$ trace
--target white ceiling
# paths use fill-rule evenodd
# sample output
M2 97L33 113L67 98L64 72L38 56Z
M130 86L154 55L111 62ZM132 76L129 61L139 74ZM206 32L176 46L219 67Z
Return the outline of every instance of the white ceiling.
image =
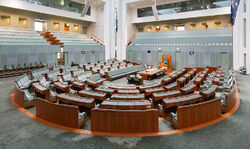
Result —
M154 0L136 0L131 2L130 3L129 1L128 6L133 7L138 7L151 6L155 3ZM163 4L175 3L177 2L190 1L188 0L156 0L156 4L158 5Z

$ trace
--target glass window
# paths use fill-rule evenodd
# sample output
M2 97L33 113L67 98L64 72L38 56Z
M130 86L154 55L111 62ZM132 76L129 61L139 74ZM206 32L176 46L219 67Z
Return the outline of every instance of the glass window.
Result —
M199 10L216 8L227 7L231 6L231 0L188 0L190 1L179 2L167 4L159 5L156 6L158 14L158 15L162 15L167 14L176 13L190 11ZM143 8L137 9L138 17L154 16L153 15L152 7L145 7L147 8Z
M149 16L153 16L153 14L152 7L147 7L145 8L141 8L137 9L137 13L138 17L144 17Z

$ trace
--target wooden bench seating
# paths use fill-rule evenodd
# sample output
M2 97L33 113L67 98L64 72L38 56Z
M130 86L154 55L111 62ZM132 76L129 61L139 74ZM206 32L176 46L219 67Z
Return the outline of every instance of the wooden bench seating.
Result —
M184 95L192 93L194 93L194 91L197 91L197 86L194 84L190 82L190 83L186 85L182 88L180 88L181 93Z
M203 82L202 78L198 77L196 77L193 82L196 86L198 91L198 89L199 89Z
M140 91L138 90L118 90L117 93L120 94L140 94Z
M208 100L211 99L215 98L215 94L218 87L217 85L210 85L209 87L201 91L200 94L202 96L206 99Z
M87 84L95 88L99 87L103 82L105 80L101 78L100 75L101 74L96 74L94 75L93 75L90 77L91 78L86 80Z
M72 82L72 84L71 88L78 91L83 90L84 90L86 85L83 83L77 81L73 81L75 82Z
M35 94L36 97L42 98L48 101L50 101L50 89L44 86L43 86L39 83L34 83L32 84Z
M70 89L69 86L60 82L54 82L54 85L56 93L60 94L61 93L70 93Z
M168 77L164 79L163 79L161 83L162 83L162 87L163 86L167 85L173 82L172 79L173 78Z
M165 98L167 98L176 97L181 95L181 92L177 90L173 91L170 91L157 93L153 93L152 98L154 102L156 102L160 101Z
M169 115L165 115L167 114L171 114L169 113L174 111L171 111L171 108L175 108L179 106L191 104L193 104L204 100L202 96L198 94L190 94L190 95L174 97L172 98L163 99L162 102L162 113L161 113L163 117L167 116L171 116Z
M217 77L215 75L212 81L212 84L217 85L221 84L220 83L220 77Z
M190 127L210 121L220 117L221 115L221 100L219 99L214 99L212 100L200 103L189 105L182 106L178 106L176 114L172 113L171 112L171 117L170 121L173 126L177 129L180 129Z
M111 100L145 100L145 95L143 94L114 94L111 96Z
M145 85L137 87L141 92L143 92L147 89L156 88L161 86L161 83L152 83L154 84L146 85Z
M99 87L94 89L96 90L94 91L101 92L105 93L110 96L115 93L115 90L114 89L106 88Z
M115 85L111 85L108 87L117 91L120 90L135 90L138 88L135 86L119 86Z
M101 109L92 109L91 112L92 117L91 118L91 131L105 132L114 133L145 133L158 132L159 129L158 118L159 113L157 109L137 110L133 110Z
M166 86L164 86L164 87L166 91L177 90L178 89L178 85L177 82L174 82Z
M145 96L147 97L152 96L153 93L163 92L166 90L162 87L157 87L159 88L150 88L145 90Z
M31 95L27 89L25 90L21 90L17 84L15 82L15 100L18 105L22 107L26 108L34 106L36 101L35 100L33 95Z
M138 110L151 109L152 107L152 103L147 100L107 100L102 102L100 108L103 109L113 109L130 110Z
M95 107L95 100L94 98L82 97L75 95L68 94L64 93L65 94L59 94L56 96L56 100L60 101L59 102L59 103L68 104L76 106L78 106L79 111L82 112L86 112L88 116L89 115L91 114L91 109Z
M78 107L74 106L65 105L49 102L45 100L40 98L36 98L36 117L40 118L47 121L60 125L67 127L74 128L80 128L85 122L87 117L85 112L81 113L79 113Z
M234 86L231 90L230 92L226 93L225 92L225 96L222 101L222 112L224 113L228 112L233 108L236 103L236 87L234 84Z
M188 80L184 77L179 77L181 78L178 78L176 82L177 82L177 88L179 89L185 85L186 84L186 80Z
M32 81L29 79L28 75L23 75L21 76L16 79L16 83L20 89L28 89L31 85Z
M78 94L79 96L86 97L94 98L96 101L97 102L101 102L107 99L107 94L102 92L97 92L93 91L81 90L83 91L79 91Z

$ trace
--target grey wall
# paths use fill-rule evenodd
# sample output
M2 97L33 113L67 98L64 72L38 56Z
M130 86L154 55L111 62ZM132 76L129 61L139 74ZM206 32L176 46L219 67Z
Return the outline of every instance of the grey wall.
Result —
M60 46L42 45L0 45L0 65L9 65L13 64L16 65L18 64L23 65L24 63L28 64L37 62L38 63L42 62L45 64L54 64L55 62L55 52L59 52L60 50ZM100 60L105 60L105 51L104 46L95 45L91 46L66 46L64 47L64 51L68 51L69 53L69 65L72 61L76 63L81 63L81 64L89 62L94 62ZM94 53L90 52L94 50ZM81 51L85 51L85 53L83 52Z
M87 45L85 46L64 46L64 51L68 51L69 53L69 64L73 61L75 63L84 64L84 63L100 61L104 61L105 59L105 47L100 45L93 45L87 46Z
M182 55L182 62L181 66L184 67L191 67L200 66L204 67L209 65L210 66L220 66L221 64L221 60L220 56L221 52L228 52L229 56L229 67L232 68L233 66L233 50L232 45L227 45L219 46L221 45L207 46L137 46L133 45L131 46L127 46L127 53L132 51L131 58L128 53L127 55L127 59L133 61L135 61L141 63L145 63L149 65L157 65L157 52L159 48L161 48L163 52L161 53L164 55L168 55L172 56L172 68L175 69L175 58L177 47L181 51ZM189 55L190 51L194 51L194 55ZM146 52L151 50L151 53Z

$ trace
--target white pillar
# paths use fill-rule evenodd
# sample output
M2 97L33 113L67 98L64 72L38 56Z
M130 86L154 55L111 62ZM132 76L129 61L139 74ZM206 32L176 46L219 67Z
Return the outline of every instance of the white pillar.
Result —
M128 41L127 34L127 4L126 0L118 0L118 9L117 7L118 15L118 30L117 43L118 41L117 48L117 59L120 60L125 60L126 58L126 53L127 39Z
M115 0L106 0L104 7L104 36L105 54L105 58L106 60L110 58L114 58L115 56Z
M233 28L233 53L234 59L233 57L234 63L234 69L238 71L241 66L244 66L244 54L246 54L246 64L247 74L250 74L250 26L249 28L250 22L250 11L249 13L250 7L250 2L249 0L242 0L240 3L238 10L236 19L235 24ZM244 1L246 2L246 12L244 12ZM246 29L244 29L244 19L246 19ZM244 40L246 40L246 47L244 44ZM244 34L246 34L246 38L245 39Z

